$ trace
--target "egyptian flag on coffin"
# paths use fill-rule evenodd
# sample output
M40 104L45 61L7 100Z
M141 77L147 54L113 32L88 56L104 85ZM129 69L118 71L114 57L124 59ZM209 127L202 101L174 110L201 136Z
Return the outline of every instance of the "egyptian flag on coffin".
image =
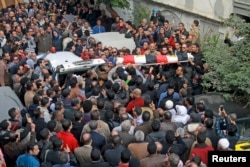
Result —
M188 62L189 57L190 58L192 59L194 58L192 54L188 53L180 53L176 55L155 55L157 56L151 55L129 55L122 57L117 58L117 64L121 63L124 64L169 64L181 62Z
M177 63L178 61L178 57L174 55L173 56L159 55L155 56L151 55L127 55L129 56L125 56L121 59L124 59L119 61L123 61L120 63L127 64L164 64Z

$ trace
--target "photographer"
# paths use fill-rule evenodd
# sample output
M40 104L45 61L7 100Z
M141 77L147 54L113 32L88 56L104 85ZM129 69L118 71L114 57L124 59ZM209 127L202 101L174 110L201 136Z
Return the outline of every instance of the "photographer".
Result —
M215 128L216 132L220 139L221 138L226 138L229 140L230 144L229 148L234 149L235 149L235 145L238 141L240 137L240 133L235 121L237 118L236 119L236 114L230 114L230 116L229 117L223 106L220 106L219 110L218 111L218 116L216 119Z
M26 34L22 39L22 41L23 47L26 53L30 52L34 52L36 48L36 43L33 36L32 35L30 31L27 31Z

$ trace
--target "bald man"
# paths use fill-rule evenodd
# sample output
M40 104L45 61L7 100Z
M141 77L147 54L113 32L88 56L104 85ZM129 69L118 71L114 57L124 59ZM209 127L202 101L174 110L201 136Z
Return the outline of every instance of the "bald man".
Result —
M74 151L74 153L77 159L80 164L80 166L84 166L86 163L91 162L91 160L92 142L91 134L87 132L82 135L82 140L84 145L81 147L76 148Z
M132 99L128 104L126 108L126 111L131 114L132 114L132 109L137 106L138 107L143 107L144 105L144 100L141 96L142 93L140 89L137 88L133 90L131 94Z

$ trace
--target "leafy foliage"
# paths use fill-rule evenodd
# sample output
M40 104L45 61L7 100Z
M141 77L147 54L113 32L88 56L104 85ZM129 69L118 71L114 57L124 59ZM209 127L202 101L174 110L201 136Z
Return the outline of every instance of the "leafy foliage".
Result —
M232 47L230 47L223 42L218 36L211 36L204 42L203 47L204 58L207 63L211 68L211 72L205 74L204 79L202 85L207 90L212 88L212 89L217 91L226 93L226 97L231 97L231 99L240 101L244 100L245 103L250 104L250 42L250 24L239 18L233 15L231 18L223 20L224 24L233 28L236 28L235 34L239 37L243 37L243 39L236 41Z
M130 6L130 4L128 0L97 0L96 4L97 3L98 4L103 3L107 5L112 5L110 6L115 7L124 9L126 8L127 10Z
M144 19L149 19L151 12L146 6L139 4L137 6L136 4L133 12L134 22L134 23L136 27L139 26L142 20L142 19L146 18Z

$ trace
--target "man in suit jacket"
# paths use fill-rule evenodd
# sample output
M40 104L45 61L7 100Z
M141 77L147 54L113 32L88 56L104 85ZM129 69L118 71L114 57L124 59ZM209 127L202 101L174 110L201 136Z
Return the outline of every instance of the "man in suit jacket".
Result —
M119 136L120 136L122 141L122 145L127 148L127 146L131 143L135 141L135 139L134 135L129 134L130 128L131 128L131 124L130 120L126 120L121 123L121 127L122 131L118 132Z
M151 166L157 167L161 167L165 166L164 160L166 157L165 155L159 154L157 152L157 146L155 142L150 142L147 147L147 151L149 152L149 156L141 160L140 161L140 167L153 167Z
M93 120L89 122L89 126L91 130L90 132L92 140L92 147L93 147L97 148L101 150L102 148L106 143L105 137L103 136L99 133L97 131L98 122L94 120Z
M90 133L87 132L83 134L82 139L82 140L84 144L82 147L79 147L74 150L74 155L75 153L76 158L80 164L80 166L82 166L89 162L91 162L91 158L90 156L92 148L92 141Z
M144 142L145 135L144 135L143 131L139 130L135 132L135 140L137 141L128 145L128 149L129 149L133 157L138 159L139 160L140 160L147 157L149 154L147 150L147 148L148 142Z
M142 117L143 123L139 126L136 127L134 131L137 132L135 131L139 130L143 131L145 136L150 133L152 132L151 124L150 119L150 112L146 111L144 113L143 111Z
M99 149L97 148L93 148L91 152L91 159L92 161L84 165L84 167L110 167L110 165L106 162L104 162L101 158L101 153Z
M104 156L105 161L109 163L110 166L118 166L118 165L120 161L120 157L121 153L124 149L124 148L121 144L121 140L120 136L113 136L112 139L112 143L113 149L109 149L105 151Z

